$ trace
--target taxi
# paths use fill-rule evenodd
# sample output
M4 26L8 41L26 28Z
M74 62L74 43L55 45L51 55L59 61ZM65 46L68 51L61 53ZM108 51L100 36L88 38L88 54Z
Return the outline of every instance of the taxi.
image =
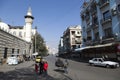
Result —
M41 56L37 56L35 60L36 63L39 63L41 59Z

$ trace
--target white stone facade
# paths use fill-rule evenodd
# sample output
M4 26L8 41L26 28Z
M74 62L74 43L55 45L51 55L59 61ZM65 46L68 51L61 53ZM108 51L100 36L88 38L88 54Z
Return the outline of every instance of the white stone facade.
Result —
M1 29L5 31L18 37L22 39L28 41L26 42L31 42L31 39L34 34L35 36L36 30L37 29L32 29L32 25L34 17L32 17L32 15L31 8L29 8L26 16L25 17L25 25L23 26L12 26L5 23L1 21L0 22L0 29Z
M82 44L82 30L80 25L75 25L77 26L72 26L68 27L66 31L64 31L63 36L63 41L62 39L63 43L60 44L62 45L63 44L64 53L65 52L70 52L75 50L73 49L80 48Z

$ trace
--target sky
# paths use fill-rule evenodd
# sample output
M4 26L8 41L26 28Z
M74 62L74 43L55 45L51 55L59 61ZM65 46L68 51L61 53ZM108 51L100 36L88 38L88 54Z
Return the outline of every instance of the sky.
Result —
M37 26L37 30L41 35L44 39L47 45L52 48L57 48L59 43L60 38L63 34L63 33L69 26L80 25L81 25L80 14L80 9L81 5L84 0L0 0L0 19L4 22L11 25L16 26L21 26L25 25L25 21L24 17L27 13L28 9L28 7L31 7L32 11L32 15L34 16L33 26L31 27L35 28L35 26Z

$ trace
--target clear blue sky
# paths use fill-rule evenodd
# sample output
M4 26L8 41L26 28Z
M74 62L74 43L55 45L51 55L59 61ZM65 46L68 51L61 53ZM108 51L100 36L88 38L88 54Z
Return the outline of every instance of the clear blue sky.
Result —
M18 25L22 26L25 25L24 18L24 17L26 14L29 6L31 7L33 16L34 16L33 29L36 25L38 29L38 31L42 36L46 42L50 47L57 47L61 36L63 35L63 33L67 28L68 27L72 25L79 25L81 24L80 17L80 9L81 3L85 0L0 0L0 17L2 20L4 22L8 24L17 26Z

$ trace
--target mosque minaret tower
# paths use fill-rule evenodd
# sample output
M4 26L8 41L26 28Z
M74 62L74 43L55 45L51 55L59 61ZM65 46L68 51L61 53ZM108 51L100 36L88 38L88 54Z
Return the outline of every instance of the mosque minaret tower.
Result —
M34 17L32 15L32 11L30 7L29 8L27 14L25 17L25 39L27 42L31 42L32 30L32 25Z

